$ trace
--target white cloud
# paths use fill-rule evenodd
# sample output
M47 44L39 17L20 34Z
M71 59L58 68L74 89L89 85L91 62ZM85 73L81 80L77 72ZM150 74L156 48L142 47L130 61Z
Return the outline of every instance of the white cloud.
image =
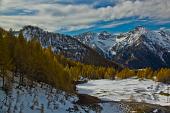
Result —
M103 26L100 28L111 28L115 27L126 24L132 22L130 21L121 21L119 22L114 22Z
M156 25L169 24L170 24L170 20L163 20L165 21L159 20L157 20L155 21Z
M66 28L66 30L75 30L92 27L94 23L103 20L105 21L110 20L119 19L127 17L135 16L139 16L139 18L143 18L147 17L153 19L170 19L170 0L120 0L116 5L112 6L104 7L96 9L94 8L90 5L83 5L73 4L75 5L67 4L60 4L58 3L54 4L50 4L46 3L41 0L41 2L34 2L33 0L29 1L25 0L0 0L0 12L5 12L19 8L20 9L24 9L24 13L29 13L29 11L34 10L38 12L34 15L26 16L17 15L9 16L0 15L0 26L1 26L7 29L12 28L18 29L23 26L26 25L34 25L39 26L43 28L45 28L51 31L59 30L62 28ZM104 27L109 27L114 26L117 24L115 23L112 24Z

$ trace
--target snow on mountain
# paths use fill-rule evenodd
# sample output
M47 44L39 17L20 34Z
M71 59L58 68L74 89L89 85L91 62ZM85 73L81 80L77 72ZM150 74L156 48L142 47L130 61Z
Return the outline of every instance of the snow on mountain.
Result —
M151 67L155 68L166 67L170 67L170 62L169 57L170 59L170 52L169 54L170 48L170 30L152 31L147 29L141 26L138 26L133 30L126 33L122 33L118 35L113 35L109 33L105 32L97 33L89 33L91 32L81 34L81 35L76 36L76 38L85 44L95 49L101 54L108 58L118 62L119 63L126 65L133 68L142 68L150 66ZM143 62L138 62L138 60L146 60L142 63ZM153 64L156 63L158 64Z
M132 46L135 42L136 44L140 43L140 36L148 32L147 31L145 28L141 27L137 27L134 31L129 31L131 32L121 34L117 36L116 41L116 45L114 45L118 48L116 49L121 49L126 46L127 47L128 46Z
M76 39L70 36L62 34L49 32L37 27L33 26L25 26L24 28L20 30L23 34L26 39L29 40L33 39L33 38L39 41L44 48L51 47L52 49L55 53L64 55L65 57L73 60L82 62L83 63L95 65L105 66L109 66L119 67L117 64L104 58L104 57L94 50L82 43ZM15 34L17 34L16 32ZM96 60L93 60L94 59Z
M138 27L133 31L131 31L127 33L123 34L123 36L119 35L120 39L117 39L117 43L116 47L117 46L121 45L121 47L129 46L133 46L135 44L136 46L140 44L140 43L144 43L148 48L149 49L154 52L159 52L156 47L157 46L159 46L163 48L164 49L170 50L170 35L163 31L158 32L152 31L150 31L142 27ZM119 49L121 48L116 48Z
M105 31L104 31L100 33L96 33L88 32L75 36L75 38L76 38L83 43L89 46L94 49L95 49L101 54L108 58L111 57L116 54L115 52L111 51L111 47L114 45L116 37L115 39L115 36Z
M57 33L53 33L49 32L37 27L31 26L26 26L22 29L21 30L24 36L27 40L30 40L34 38L38 40L41 44L42 46L46 48L50 46L55 53L60 53L65 55L65 57L70 58L74 60L81 61L87 52L88 51L86 47L81 44L75 39L69 36Z
M115 46L113 46L113 50L117 52L117 55L113 59L124 64L130 67L135 68L139 68L150 67L155 68L166 67L170 67L170 60L169 62L170 54L167 52L170 51L170 36L168 32L160 31L151 31L144 28L140 26L140 27L135 28L135 30L117 36L117 40L118 39L120 40L116 42Z
M116 66L118 66L116 64L108 60L111 60L117 62L117 63L125 65L131 68L135 68L137 69L147 67L151 67L155 69L163 67L170 67L170 30L151 31L141 26L136 27L135 29L128 32L115 35L112 34L105 31L98 33L88 32L72 37L70 36L57 33L53 33L45 31L37 27L29 26L25 26L21 31L23 32L24 36L27 40L29 40L34 37L35 38L39 40L43 47L47 47L51 46L53 51L56 53L58 53L62 54L67 58L89 64L107 66L110 64Z
M161 94L163 93L167 93L169 92L168 89L170 90L170 85L162 84L164 83L155 82L151 80L141 80L133 78L129 79L121 80L92 80L87 82L89 83L81 84L80 84L77 86L79 93L83 94L87 94L98 97L99 98L103 100L122 101L120 100L128 101L147 102L145 103L157 104L165 106L170 106L170 98L167 96Z

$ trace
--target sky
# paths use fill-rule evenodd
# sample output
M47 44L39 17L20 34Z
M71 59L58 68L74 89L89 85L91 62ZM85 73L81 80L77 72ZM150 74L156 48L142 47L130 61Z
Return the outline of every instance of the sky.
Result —
M170 29L170 0L0 0L0 27L7 29L7 30L11 28L15 30L19 30L26 25L30 25L37 26L49 31L62 33L71 35L75 35L81 33L90 31L95 32L107 31L113 33L117 33L126 32L133 29L137 26L143 26L151 30Z

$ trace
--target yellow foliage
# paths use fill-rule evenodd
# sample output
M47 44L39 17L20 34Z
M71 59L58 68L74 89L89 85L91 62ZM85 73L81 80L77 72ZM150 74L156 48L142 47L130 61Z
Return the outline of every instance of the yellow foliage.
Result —
M120 79L124 79L129 78L135 76L135 72L134 71L129 69L130 68L126 68L124 69L118 73L117 72L116 77L118 77Z
M157 74L157 79L159 82L170 83L170 69L165 68L164 70L163 68L159 70Z
M146 69L138 70L137 75L140 79L141 78L152 79L153 77L154 72L153 71L151 68L144 68Z

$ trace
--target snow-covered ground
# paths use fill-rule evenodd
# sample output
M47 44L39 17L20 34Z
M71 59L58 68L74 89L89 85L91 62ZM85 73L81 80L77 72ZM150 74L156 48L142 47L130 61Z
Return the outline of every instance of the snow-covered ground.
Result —
M13 86L12 90L7 99L6 100L6 95L4 91L1 88L0 91L0 113L48 113L96 113L126 113L127 109L122 104L116 103L100 103L96 105L84 106L78 104L75 102L79 99L77 95L69 94L63 91L53 88L53 90L51 90L51 86L46 84L35 83L33 87L18 87L18 83L14 83ZM0 83L2 82L0 78Z
M1 90L0 91L0 99L4 97L5 96L5 92Z
M42 89L40 86L40 84L36 84L38 85L34 88L25 87L17 88L16 89L17 85L16 83L11 93L7 100L7 101L2 102L5 98L6 97L3 91L1 89L0 91L0 95L3 94L3 96L0 96L1 105L0 107L2 108L0 111L0 113L6 113L6 111L10 110L10 113L21 113L19 112L26 113L53 113L55 112L66 113L66 111L74 107L72 102L73 102L79 99L75 96L66 95L66 93L62 91L54 89L53 89L52 93L48 85L44 85Z
M122 101L131 101L144 102L154 104L158 104L164 106L170 106L170 97L159 94L162 93L170 93L168 90L168 86L170 91L170 86L170 85L162 84L164 83L155 82L151 80L141 80L133 78L129 78L131 79L117 80L105 80L107 79L101 80L91 80L87 82L89 83L81 84L77 85L77 89L80 94L87 94L98 97L99 98L103 100Z

